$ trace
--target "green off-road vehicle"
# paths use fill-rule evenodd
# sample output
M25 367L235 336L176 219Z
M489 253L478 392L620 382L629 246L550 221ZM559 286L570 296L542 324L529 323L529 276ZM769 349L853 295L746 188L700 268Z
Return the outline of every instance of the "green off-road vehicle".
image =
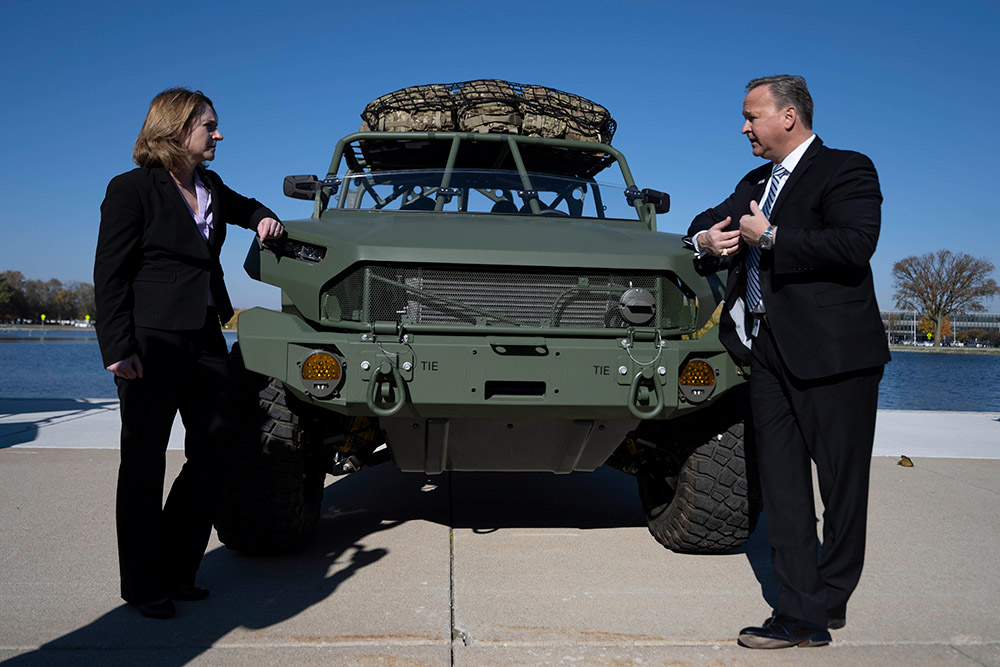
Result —
M605 108L559 90L492 80L404 88L367 105L362 130L338 141L327 175L286 177L285 194L314 202L312 218L286 221L287 239L251 247L245 266L251 277L282 289L281 311L256 308L241 313L235 361L244 432L216 525L220 539L234 550L279 551L297 547L315 530L327 474L351 473L389 459L402 470L435 474L447 471L591 471L606 464L636 476L641 502L653 537L672 550L709 553L729 550L747 541L759 511L744 453L744 376L719 343L713 316L723 281L698 273L680 235L656 232L656 215L669 209L666 194L637 188L623 155L609 144L615 125Z

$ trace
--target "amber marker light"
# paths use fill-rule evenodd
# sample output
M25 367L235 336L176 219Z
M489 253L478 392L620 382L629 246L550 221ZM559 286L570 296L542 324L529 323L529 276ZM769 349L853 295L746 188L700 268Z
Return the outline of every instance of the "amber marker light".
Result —
M326 398L333 394L339 385L342 377L342 367L338 358L329 352L317 351L309 355L301 364L301 376L306 389L312 395L318 398Z
M693 403L698 403L707 399L713 392L716 381L716 374L714 369L707 361L695 359L688 362L682 369L678 379L682 397Z
M693 360L686 364L680 375L679 380L680 384L691 386L714 386L716 378L715 373L711 365L704 361L700 360Z

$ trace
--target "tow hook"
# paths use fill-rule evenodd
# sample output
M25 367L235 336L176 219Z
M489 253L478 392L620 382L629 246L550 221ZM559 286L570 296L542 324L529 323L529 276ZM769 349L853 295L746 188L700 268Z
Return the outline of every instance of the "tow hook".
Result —
M631 413L639 419L651 419L660 413L664 406L663 389L653 367L648 366L636 374L631 383L629 394L628 407ZM652 405L652 409L646 410L639 406Z
M376 416L383 417L392 416L401 409L405 401L405 388L401 377L395 365L387 361L382 361L373 371L371 377L367 394L367 405Z

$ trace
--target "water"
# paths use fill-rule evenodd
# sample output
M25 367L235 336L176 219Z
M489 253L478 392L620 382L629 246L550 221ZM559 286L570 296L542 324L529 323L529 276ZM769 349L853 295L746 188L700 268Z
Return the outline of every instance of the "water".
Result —
M13 330L0 328L0 397L13 398L117 398L117 391L112 374L104 369L94 329ZM236 332L223 332L230 347L236 340Z
M879 405L881 409L991 412L1000 411L1000 355L994 354L929 353L919 352L892 351L892 361L887 365L880 387Z
M112 398L117 396L111 373L104 370L93 329L21 330L0 329L0 397L21 398ZM903 352L893 352L893 361L887 366L880 388L879 407L883 409L912 410L971 411L989 412L1000 411L1000 355ZM236 340L236 333L226 331L225 335L230 345Z

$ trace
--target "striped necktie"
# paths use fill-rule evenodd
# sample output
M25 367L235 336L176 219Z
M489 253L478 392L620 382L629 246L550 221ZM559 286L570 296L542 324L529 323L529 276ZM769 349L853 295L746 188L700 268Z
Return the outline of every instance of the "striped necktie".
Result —
M754 312L761 300L761 291L759 270L761 251L758 246L749 246L749 254L747 260L747 284L746 288L747 306L750 312ZM781 183L790 172L780 164L773 165L771 181L766 200L761 210L765 217L769 217L771 209L775 200Z

